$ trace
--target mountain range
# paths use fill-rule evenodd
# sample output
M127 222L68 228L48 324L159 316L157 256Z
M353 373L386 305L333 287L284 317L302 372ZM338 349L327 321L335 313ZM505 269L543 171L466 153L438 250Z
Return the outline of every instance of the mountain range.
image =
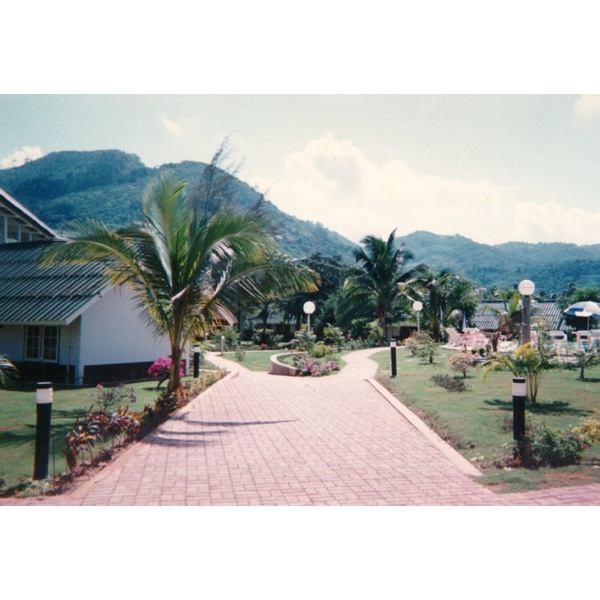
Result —
M0 187L57 231L62 231L68 221L88 217L100 220L115 228L140 217L140 199L147 185L158 175L168 173L177 179L186 181L190 190L199 184L208 165L202 162L186 161L149 168L137 156L117 150L54 152L18 167L0 170ZM459 235L451 236L438 235L425 231L417 231L399 239L413 253L415 263L425 263L435 271L446 269L465 276L484 287L513 287L522 279L533 279L538 290L549 295L562 293L573 283L578 287L600 287L600 244L584 246L560 243L544 243L534 244L515 242L496 245L484 245ZM256 190L234 176L228 180L229 193L242 208L249 209L260 201L261 208L274 227L281 250L294 257L306 256L317 251L326 256L339 256L346 262L351 263L354 243L319 223L301 220L281 211Z

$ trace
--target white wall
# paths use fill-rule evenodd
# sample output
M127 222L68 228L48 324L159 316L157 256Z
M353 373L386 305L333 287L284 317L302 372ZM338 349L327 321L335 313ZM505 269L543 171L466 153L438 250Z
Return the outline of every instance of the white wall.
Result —
M7 356L12 361L22 361L24 354L24 327L21 325L2 325L0 328L0 354Z
M81 367L88 365L114 364L153 361L160 356L168 356L170 352L167 338L154 338L152 331L140 317L131 292L126 288L112 288L104 293L102 297L81 316Z

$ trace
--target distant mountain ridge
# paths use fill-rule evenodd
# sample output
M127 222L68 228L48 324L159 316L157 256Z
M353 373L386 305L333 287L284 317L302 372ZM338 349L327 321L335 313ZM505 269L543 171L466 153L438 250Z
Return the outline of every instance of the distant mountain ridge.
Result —
M169 172L174 178L189 182L190 189L199 180L206 164L193 161L170 163L153 168L146 167L137 156L117 150L55 152L21 166L0 170L0 186L54 229L60 232L67 221L87 217L103 221L112 227L117 227L140 217L140 199L147 185L158 175ZM538 290L553 293L562 293L573 282L579 287L600 286L600 244L584 246L560 243L529 244L520 242L511 242L492 246L479 243L459 235L451 236L418 231L399 238L415 256L415 262L427 263L435 271L446 269L465 276L484 287L512 287L524 278L533 280ZM275 227L280 248L293 257L302 257L317 251L328 256L340 255L348 264L353 262L352 251L357 245L320 224L298 219L281 211L267 199L261 205ZM238 178L232 180L236 201L244 208L252 208L262 195Z
M445 268L453 272L462 274L484 287L511 287L524 279L530 279L536 283L537 291L544 291L549 294L564 292L572 282L578 287L600 287L600 244L581 246L563 243L536 243L510 242L492 246L479 243L459 235L453 236L435 234L423 231L417 231L401 238L406 247L414 254L416 262L425 262L435 271Z

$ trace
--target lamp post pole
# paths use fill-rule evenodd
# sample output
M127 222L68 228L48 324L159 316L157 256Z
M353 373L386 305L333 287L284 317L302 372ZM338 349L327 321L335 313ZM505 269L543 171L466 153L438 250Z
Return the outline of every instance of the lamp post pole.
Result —
M531 319L530 315L531 305L531 297L535 290L535 286L533 282L529 280L524 280L519 283L518 290L522 297L522 344L530 343L531 337Z
M416 313L417 317L418 333L420 333L420 312L421 312L423 308L423 304L419 301L415 301L413 304L413 309Z
M303 308L304 311L307 316L307 330L310 335L310 315L314 313L316 307L315 303L311 301L308 301L304 303Z

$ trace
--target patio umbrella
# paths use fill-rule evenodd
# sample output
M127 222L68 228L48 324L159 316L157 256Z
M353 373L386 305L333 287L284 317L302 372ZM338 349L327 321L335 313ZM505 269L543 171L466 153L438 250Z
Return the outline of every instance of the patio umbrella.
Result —
M563 311L567 315L573 316L588 318L588 330L589 328L589 320L592 316L600 317L600 306L596 302L590 301L584 301L573 304Z

